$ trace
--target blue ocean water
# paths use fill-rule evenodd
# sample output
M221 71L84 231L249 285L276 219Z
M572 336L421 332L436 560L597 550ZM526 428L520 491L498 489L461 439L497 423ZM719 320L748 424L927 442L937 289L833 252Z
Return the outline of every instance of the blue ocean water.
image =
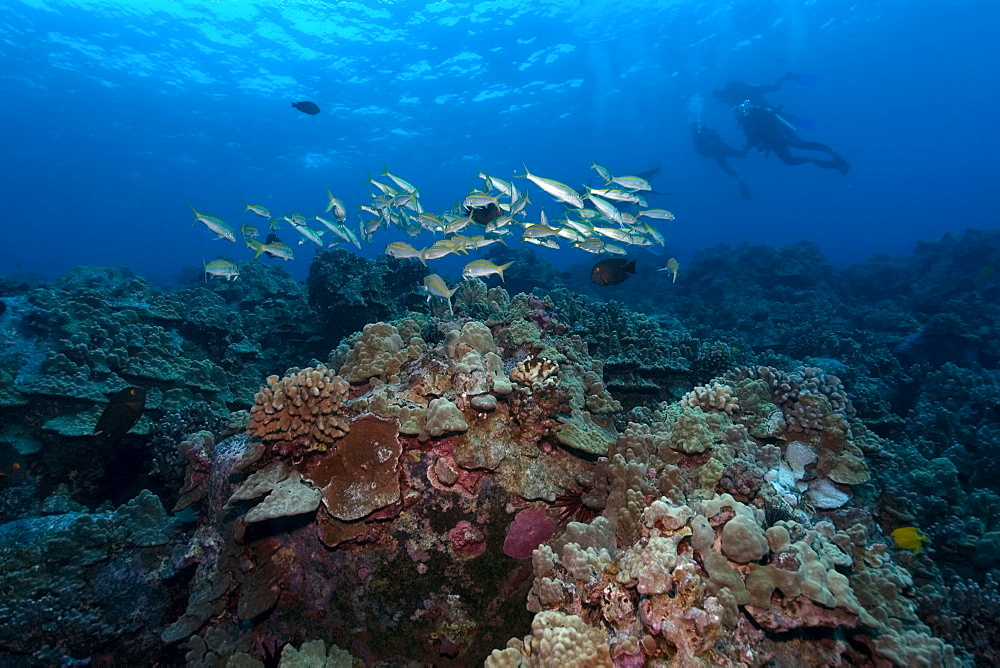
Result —
M948 231L999 226L993 194L1000 135L995 116L1000 93L993 28L1000 17L998 4L981 0L942 3L914 0L845 3L828 0L631 2L508 0L481 2L326 2L131 0L7 0L0 3L0 126L4 127L0 169L6 226L0 256L0 273L53 277L78 264L120 264L155 280L172 281L185 269L223 255L245 261L253 254L241 244L217 240L201 225L192 225L188 203L231 224L256 223L241 202L263 203L277 214L323 212L327 187L347 202L353 222L372 191L362 179L388 168L419 186L425 208L444 211L476 185L479 170L507 178L523 169L576 186L595 181L592 160L622 175L657 168L653 206L671 209L678 218L662 226L670 253L683 259L699 248L747 241L772 245L812 239L834 263L854 262L876 252L905 253L919 240L935 239ZM744 141L729 109L712 98L711 91L731 80L771 83L787 71L808 75L769 96L773 103L810 121L801 136L830 144L851 164L849 175L805 165L792 167L759 152L732 162L754 195L742 200L734 181L693 150L688 124L698 117L736 146ZM315 246L307 243L287 268L304 277ZM311 117L289 107L294 100L314 100L323 112ZM568 263L587 259L580 250L548 254ZM364 253L377 254L392 237L383 232ZM552 214L557 205L533 189Z

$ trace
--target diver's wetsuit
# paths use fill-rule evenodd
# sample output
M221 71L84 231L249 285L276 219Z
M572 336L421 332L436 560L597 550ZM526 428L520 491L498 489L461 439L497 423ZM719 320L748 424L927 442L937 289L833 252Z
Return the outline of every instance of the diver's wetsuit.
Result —
M794 165L813 163L820 167L837 169L846 175L850 168L849 164L831 148L819 142L805 140L797 135L792 125L774 108L755 104L750 100L746 100L736 108L736 118L747 138L747 148L754 147L761 151L774 152L785 164ZM811 157L793 155L788 148L818 151L830 154L831 158L827 160Z
M691 126L695 150L700 156L713 159L725 173L739 179L741 195L746 199L751 199L750 193L743 179L728 163L727 157L746 157L747 149L741 151L725 143L715 130L695 121Z

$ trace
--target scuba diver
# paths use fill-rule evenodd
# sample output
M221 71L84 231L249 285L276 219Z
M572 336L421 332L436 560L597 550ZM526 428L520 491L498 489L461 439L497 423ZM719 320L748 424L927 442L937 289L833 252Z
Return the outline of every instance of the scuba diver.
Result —
M749 147L741 151L725 143L715 130L697 121L691 124L694 146L697 153L704 158L712 158L725 173L738 179L740 186L740 193L744 199L751 199L751 195L743 179L728 163L727 158L732 157L745 158Z
M777 92L785 81L811 81L812 77L808 75L803 75L787 72L773 84L767 85L750 84L742 81L730 81L721 89L714 90L712 94L715 99L731 107L736 107L746 100L750 100L755 105L768 107L773 106L763 97L764 93Z
M811 163L823 168L837 169L843 174L847 174L851 166L831 148L819 142L805 140L798 136L792 123L776 109L768 105L756 104L748 98L736 107L736 119L747 138L746 150L755 146L759 151L774 152L785 164L792 165ZM816 157L792 155L790 148L823 152L831 155L828 161Z

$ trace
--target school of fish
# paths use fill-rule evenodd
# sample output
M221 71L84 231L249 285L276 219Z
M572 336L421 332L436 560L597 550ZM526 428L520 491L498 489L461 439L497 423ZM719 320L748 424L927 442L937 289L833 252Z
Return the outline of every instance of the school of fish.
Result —
M446 211L434 214L423 207L417 186L385 168L379 179L370 176L365 182L374 188L369 202L360 206L358 221L348 224L348 211L343 201L328 190L324 216L315 215L311 220L298 212L276 217L265 205L244 203L244 212L266 220L271 233L263 244L258 229L248 222L240 226L239 234L256 259L263 255L289 261L295 257L292 249L272 233L287 225L299 236L298 243L324 246L324 235L329 234L329 249L343 245L362 248L362 243L371 244L374 236L381 229L401 231L413 239L427 232L442 237L421 249L401 240L389 243L383 252L397 258L416 258L425 265L452 254L464 255L497 242L507 244L513 240L553 249L572 248L595 254L625 256L628 246L666 243L656 224L675 219L669 210L649 208L643 194L653 190L647 180L638 176L616 176L597 163L590 165L604 182L603 188L577 190L561 182L531 173L525 166L523 173L509 180L479 172L480 184ZM524 179L555 200L559 212L551 218L541 206L535 215L529 215L528 205L532 203L527 188L521 190L514 179ZM191 205L195 223L200 222L219 239L236 242L236 230L219 218L199 212ZM485 258L466 263L462 277L502 276L511 263L497 265ZM205 275L234 281L240 275L237 265L229 259L221 258L203 264ZM429 299L433 296L449 299L454 292L439 275L430 272L423 285ZM672 257L667 268L676 280L677 262Z

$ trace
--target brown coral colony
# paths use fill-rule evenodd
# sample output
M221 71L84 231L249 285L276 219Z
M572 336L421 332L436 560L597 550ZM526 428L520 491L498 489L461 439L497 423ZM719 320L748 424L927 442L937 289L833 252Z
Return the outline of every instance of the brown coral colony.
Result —
M267 378L267 386L262 388L256 395L248 430L250 434L268 443L293 443L305 451L325 451L329 445L349 431L349 422L340 412L349 390L349 383L323 364L289 374L283 378L273 375Z

